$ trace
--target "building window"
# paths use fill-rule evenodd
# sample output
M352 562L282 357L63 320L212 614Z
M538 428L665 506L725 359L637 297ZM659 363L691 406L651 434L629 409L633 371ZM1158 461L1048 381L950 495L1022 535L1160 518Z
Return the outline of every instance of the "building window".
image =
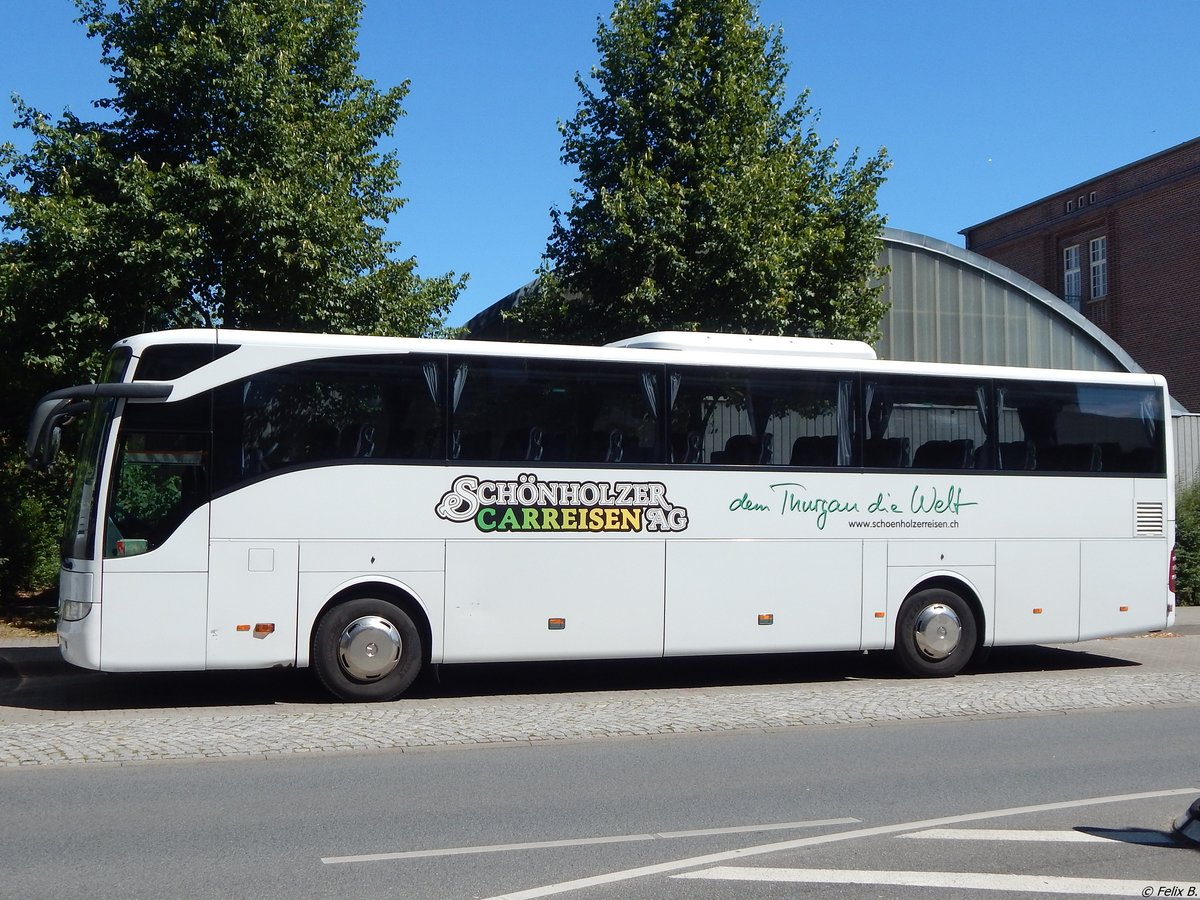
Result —
M1072 245L1063 250L1063 299L1076 310L1080 310L1081 294L1080 245Z
M1108 292L1107 263L1107 245L1106 236L1093 239L1089 242L1090 258L1091 290L1091 299L1095 300L1106 296Z
M1089 205L1094 204L1096 200L1096 191L1090 191L1088 197L1088 201Z
M1069 213L1073 211L1074 201L1069 199L1066 201L1065 208L1066 212Z

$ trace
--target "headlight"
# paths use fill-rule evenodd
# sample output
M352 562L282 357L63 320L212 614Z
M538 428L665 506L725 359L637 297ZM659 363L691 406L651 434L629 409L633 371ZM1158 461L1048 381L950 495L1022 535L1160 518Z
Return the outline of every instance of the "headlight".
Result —
M92 606L91 602L70 600L65 599L60 602L59 614L62 621L72 622L84 619L90 612Z

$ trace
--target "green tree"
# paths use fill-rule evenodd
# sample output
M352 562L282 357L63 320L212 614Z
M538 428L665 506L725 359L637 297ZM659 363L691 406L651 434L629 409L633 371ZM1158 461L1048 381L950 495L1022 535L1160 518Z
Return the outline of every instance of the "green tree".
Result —
M857 150L839 165L836 143L821 147L806 91L791 106L786 104L784 47L778 28L762 26L753 0L618 0L609 24L600 24L595 42L600 55L590 83L576 75L582 98L574 118L562 124L564 162L579 167L578 185L565 214L556 208L538 292L509 313L519 335L601 342L658 328L874 339L885 308L871 279L877 273L878 235L884 220L876 211L876 194L889 164L883 149L860 165Z
M1176 499L1176 536L1175 553L1176 575L1176 602L1182 606L1200 606L1200 481L1196 481L1178 491Z
M402 114L407 83L383 91L357 73L357 36L362 0L76 0L81 23L100 43L101 61L111 72L112 96L96 101L97 122L67 112L56 121L16 99L17 126L31 134L31 150L0 145L0 166L4 171L0 215L0 374L7 396L0 422L0 485L11 486L26 417L35 398L46 389L95 377L100 353L120 336L165 327L193 325L413 335L437 332L465 280L450 274L425 279L383 234L390 217L400 209L397 156L378 147ZM0 547L11 546L30 524L13 521L19 503L9 492L0 497ZM9 584L30 580L10 570ZM44 491L43 507L57 502Z

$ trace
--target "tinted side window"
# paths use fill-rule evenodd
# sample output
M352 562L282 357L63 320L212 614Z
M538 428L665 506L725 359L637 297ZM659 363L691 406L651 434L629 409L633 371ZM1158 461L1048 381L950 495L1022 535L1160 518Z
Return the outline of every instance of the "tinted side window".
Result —
M210 500L211 394L205 393L178 402L144 403L125 401L120 420L120 435L104 530L104 553L105 557L132 556L151 551L162 545L189 514Z
M510 462L534 461L609 464L658 462L661 458L658 411L660 377L657 371L619 365L604 366L563 361L520 360L466 357L451 359L450 378L452 417L449 454L451 459Z
M104 556L108 558L139 555L153 550L162 545L189 514L209 500L209 434L131 431L123 426L111 492L105 534Z
M344 357L307 362L256 374L217 390L214 414L218 463L217 489L226 489L242 481L294 467L354 460L361 461L441 459L445 454L443 401L445 387L443 359L406 356Z
M1024 460L1023 468L1045 472L1106 472L1153 475L1165 475L1164 411L1161 392L1152 388L1106 385L1035 383L1024 382L997 385L999 444L1002 456L1011 448L1013 457Z
M236 350L236 345L205 344L163 344L153 345L145 349L139 359L134 376L134 381L172 381Z
M888 376L864 381L863 396L866 424L863 445L863 465L869 468L913 468L929 470L953 470L991 467L991 449L988 445L990 406L988 384L982 380L976 383L947 379L902 376Z
M123 408L121 426L123 430L210 432L212 396L208 393L202 393L181 401L171 402L142 402L126 401Z
M672 462L687 464L750 465L788 465L808 467L849 466L853 461L853 376L836 374L745 369L680 368L670 371L668 386L671 403L670 437Z

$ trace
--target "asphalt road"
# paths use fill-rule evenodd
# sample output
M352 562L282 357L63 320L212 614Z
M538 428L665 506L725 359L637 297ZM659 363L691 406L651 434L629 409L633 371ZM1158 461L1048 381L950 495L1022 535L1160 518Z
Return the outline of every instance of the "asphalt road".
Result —
M25 768L0 772L1 896L16 898L280 898L569 896L585 898L734 897L943 897L954 891L934 878L975 876L998 888L980 896L1041 897L1048 879L1087 879L1074 896L1102 896L1114 885L1200 885L1200 851L1172 843L1170 820L1200 794L1194 751L1200 707L928 722L895 722L877 727L842 726L581 742L412 753L317 754L304 758ZM904 872L927 879L924 887L889 884ZM837 885L838 876L861 882Z

